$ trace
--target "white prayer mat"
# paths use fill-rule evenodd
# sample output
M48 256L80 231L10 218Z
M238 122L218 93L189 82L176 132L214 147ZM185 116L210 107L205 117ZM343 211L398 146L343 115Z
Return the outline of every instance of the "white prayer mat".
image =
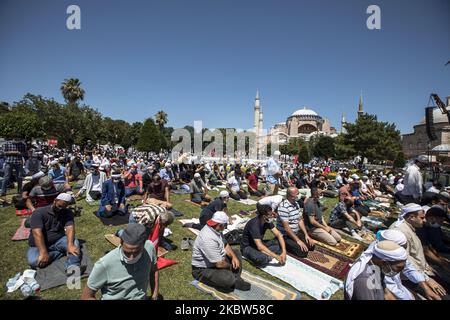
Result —
M237 202L239 202L246 205L256 205L257 201L256 201L252 199L242 199Z
M318 300L329 300L333 294L343 287L343 282L311 267L287 255L285 265L281 266L278 264L272 264L260 269L271 275L289 284L298 290L305 293ZM330 294L327 296L322 294L328 290Z

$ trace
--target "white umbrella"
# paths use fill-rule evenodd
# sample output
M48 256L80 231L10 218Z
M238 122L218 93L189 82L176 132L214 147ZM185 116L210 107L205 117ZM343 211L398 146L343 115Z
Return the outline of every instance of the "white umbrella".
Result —
M432 151L439 152L450 152L450 145L448 144L443 144L439 145L433 148Z

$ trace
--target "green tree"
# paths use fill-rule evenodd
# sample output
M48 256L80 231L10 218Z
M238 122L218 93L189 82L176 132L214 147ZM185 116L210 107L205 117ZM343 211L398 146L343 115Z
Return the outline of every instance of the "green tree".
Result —
M154 123L153 119L149 118L145 120L143 125L137 142L136 147L139 151L148 152L152 151L159 152L161 147L160 133L158 128Z
M398 152L393 164L394 168L402 168L404 167L406 162L404 153L401 151Z
M299 156L298 159L299 163L308 163L311 159L311 155L308 147L305 142L300 148L298 155Z
M6 113L0 114L0 136L9 138L10 137L16 137L30 141L34 138L41 138L44 134L42 129L41 122L35 113L28 112L24 112L16 110Z
M168 117L167 113L165 113L162 109L155 114L155 121L159 128L161 130L165 125L168 121Z
M122 138L120 143L124 148L126 150L131 147L136 146L143 126L144 125L140 122L134 122L129 128L127 132Z
M313 146L312 151L313 155L316 157L324 158L325 159L332 158L334 157L336 152L335 147L335 142L333 138L329 136L321 135L320 135L316 140Z
M76 78L70 78L64 80L60 88L62 95L67 103L70 104L75 104L80 100L84 100L84 96L85 92L81 87L81 82Z
M390 124L386 122L380 122L375 115L364 114L357 119L355 123L348 123L344 126L348 133L342 134L336 140L336 152L344 154L347 158L359 155L366 158L370 161L379 160L394 160L401 148L401 143L400 132L396 129L395 124Z

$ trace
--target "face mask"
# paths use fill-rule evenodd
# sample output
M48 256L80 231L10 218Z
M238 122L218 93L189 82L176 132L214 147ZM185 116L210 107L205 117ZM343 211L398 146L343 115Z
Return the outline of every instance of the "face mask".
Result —
M385 266L381 268L382 271L385 276L389 277L393 277L398 274L398 273L393 270L392 269L390 265L388 263L387 267Z
M121 180L119 179L113 179L114 184L115 183L117 183Z
M271 218L270 219L269 218L267 222L269 223L273 223L272 224L276 222L276 218Z
M137 256L132 259L128 258L124 253L122 249L123 248L120 248L120 252L123 260L126 264L134 264L139 261L139 260L142 256L143 252L139 253Z

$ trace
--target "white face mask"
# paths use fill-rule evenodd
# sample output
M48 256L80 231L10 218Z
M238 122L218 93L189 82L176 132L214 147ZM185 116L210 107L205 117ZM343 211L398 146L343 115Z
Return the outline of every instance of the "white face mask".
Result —
M272 223L272 224L276 222L276 218L270 218L268 221L268 223Z
M142 256L143 252L139 253L137 256L132 259L129 259L124 253L121 247L120 248L120 253L123 261L128 264L134 264L139 261L139 260Z

